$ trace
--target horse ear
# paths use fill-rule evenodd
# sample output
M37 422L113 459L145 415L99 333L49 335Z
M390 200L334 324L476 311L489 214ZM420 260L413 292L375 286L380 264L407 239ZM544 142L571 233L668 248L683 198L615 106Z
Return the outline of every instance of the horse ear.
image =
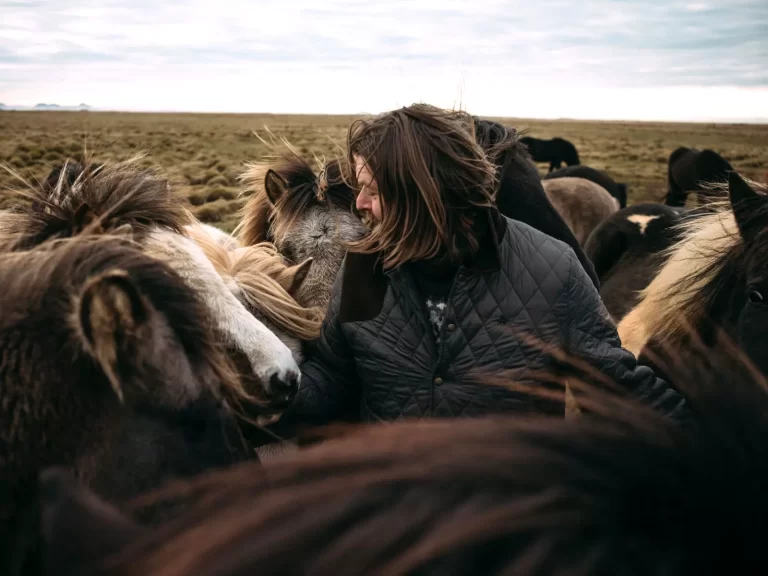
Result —
M307 276L313 262L313 258L309 256L306 260L299 264L286 269L285 273L287 280L286 291L295 298L300 288Z
M142 533L141 527L81 485L71 472L63 468L51 468L42 472L39 479L40 536L44 546L48 573L69 574L91 573L87 568L96 566L108 556L118 552Z
M273 205L276 204L280 197L284 194L288 187L286 181L277 173L271 169L266 172L264 182L265 190L268 198Z
M756 219L754 215L760 213L758 209L768 203L768 197L758 194L736 171L730 171L728 184L729 188L729 198L737 225L741 236L744 241L750 241L763 227L765 223Z
M125 373L136 361L137 350L142 343L146 344L146 337L144 333L149 322L150 307L126 272L121 270L112 270L88 280L82 291L79 301L77 316L85 348L102 368L119 400L124 401L123 382L132 375Z

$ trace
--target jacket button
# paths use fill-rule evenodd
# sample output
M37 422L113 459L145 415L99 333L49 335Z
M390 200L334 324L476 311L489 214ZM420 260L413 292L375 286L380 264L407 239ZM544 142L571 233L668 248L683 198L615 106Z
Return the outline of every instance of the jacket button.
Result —
M449 324L448 324L446 328L448 332L452 332L454 331L456 327L455 324L451 323Z
M443 383L443 379L441 377L438 377L434 378L434 383L438 385L442 384Z

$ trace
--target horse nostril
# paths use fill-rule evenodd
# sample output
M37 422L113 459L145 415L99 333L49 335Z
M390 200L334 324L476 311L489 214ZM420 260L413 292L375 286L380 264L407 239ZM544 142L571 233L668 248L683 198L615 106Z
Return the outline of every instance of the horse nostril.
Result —
M292 373L287 376L285 380L281 379L277 374L273 374L270 379L270 395L273 401L282 402L287 402L293 399L298 392L299 384L299 380L297 375Z

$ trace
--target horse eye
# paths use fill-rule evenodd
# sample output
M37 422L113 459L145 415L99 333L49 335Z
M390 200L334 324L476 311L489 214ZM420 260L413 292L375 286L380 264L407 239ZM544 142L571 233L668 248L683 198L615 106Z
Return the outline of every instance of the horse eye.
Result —
M748 299L751 304L761 305L764 304L764 298L762 294L757 290L751 290L748 294Z

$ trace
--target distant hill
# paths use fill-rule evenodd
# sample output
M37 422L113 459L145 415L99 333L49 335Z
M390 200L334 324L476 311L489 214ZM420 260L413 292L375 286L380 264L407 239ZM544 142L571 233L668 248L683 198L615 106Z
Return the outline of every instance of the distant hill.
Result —
M93 110L92 106L82 103L76 106L64 106L53 103L49 104L45 103L39 103L33 106L24 106L0 104L0 109L5 110L13 110L26 111L30 110L39 111L82 111Z

